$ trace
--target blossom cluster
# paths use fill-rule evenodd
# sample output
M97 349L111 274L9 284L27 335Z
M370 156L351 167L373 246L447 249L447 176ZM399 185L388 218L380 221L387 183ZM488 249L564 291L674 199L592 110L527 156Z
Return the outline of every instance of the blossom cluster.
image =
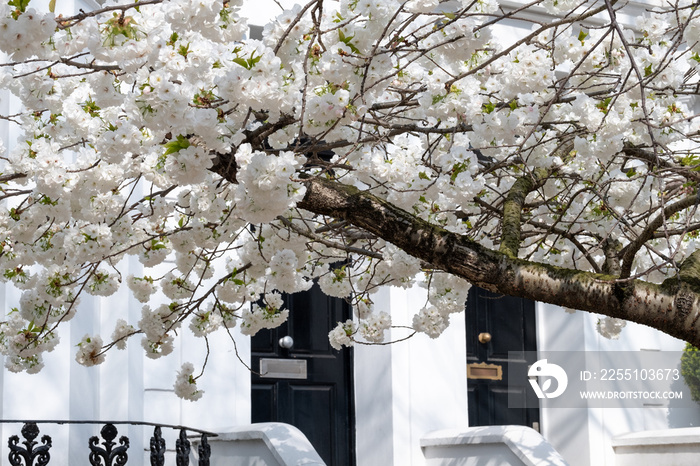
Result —
M195 401L201 398L204 392L204 391L197 388L196 380L193 376L194 370L194 364L187 362L182 365L180 372L179 370L176 380L174 384L174 390L177 396L183 399L191 401Z
M248 146L242 146L236 154L236 161L239 167L238 177L239 183L235 194L236 204L246 214L245 219L253 223L262 223L271 221L285 212L303 198L305 189L301 183L293 179L296 170L303 161L292 152L282 152L276 157L270 157L260 152L251 153Z
M87 367L97 365L105 361L105 357L102 347L103 347L103 342L101 336L95 336L91 337L86 334L78 345L79 348L75 358L78 363Z

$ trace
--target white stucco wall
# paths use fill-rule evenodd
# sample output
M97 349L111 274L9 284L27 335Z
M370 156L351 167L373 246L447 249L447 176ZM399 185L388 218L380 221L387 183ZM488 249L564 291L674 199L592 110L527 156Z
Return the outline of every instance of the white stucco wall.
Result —
M574 460L572 466L590 465L588 419L588 411L584 409L548 410L540 410L541 419L540 423L541 433L562 455L568 461ZM585 349L583 326L585 317L584 313L569 314L559 307L538 303L536 309L537 331L537 342L539 351L563 351L570 350L581 351Z
M615 462L611 439L616 435L647 430L700 426L700 406L676 408L672 404L667 408L646 408L630 409L608 408L541 410L541 426L543 435L562 455L573 466L603 465L614 466ZM537 311L538 351L600 351L606 353L616 351L682 351L686 343L659 331L643 325L628 323L617 340L609 340L601 336L596 329L597 320L603 316L578 311L571 314L558 307L538 302ZM675 390L684 390L684 397L691 397L682 380L671 386ZM680 368L680 360L672 362Z
M357 465L376 464L402 466L414 466L426 464L420 448L420 439L428 432L449 427L467 427L466 344L464 314L456 314L451 317L451 325L441 337L434 340L424 335L417 335L409 340L382 347L370 347L356 346L355 351L356 418L357 424ZM376 309L390 309L394 325L410 326L413 316L426 304L426 291L415 286L408 290L396 288L384 288L377 293ZM406 329L392 331L392 339L401 339L409 333Z

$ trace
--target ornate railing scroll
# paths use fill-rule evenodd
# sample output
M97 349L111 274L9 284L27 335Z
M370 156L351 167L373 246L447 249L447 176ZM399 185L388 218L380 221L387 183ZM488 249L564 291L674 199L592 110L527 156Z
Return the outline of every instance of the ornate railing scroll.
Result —
M176 441L176 466L189 466L190 443L187 437L186 432L183 428L180 432L179 437Z
M189 466L191 445L187 435L198 434L202 436L197 449L199 460L198 466L210 466L211 449L207 438L216 436L216 434L188 427L135 421L48 421L0 420L0 423L22 423L21 434L23 441L16 434L8 438L9 453L8 457L10 466L48 466L51 459L50 450L53 446L51 437L45 434L41 438L41 444L36 440L40 433L39 424L85 424L101 426L99 438L96 434L88 439L86 451L86 455L91 466L124 466L128 464L128 451L130 444L129 438L124 435L119 436L118 443L116 440L119 434L117 425L127 425L150 426L154 428L149 444L150 466L165 466L167 446L162 433L163 428L171 429L179 432L175 445L175 466ZM141 459L137 459L135 465Z
M102 443L104 448L99 446L99 439L96 435L89 439L89 444L90 452L89 459L91 466L112 466L116 465L120 466L127 465L128 457L127 451L129 446L129 439L125 436L120 437L119 442L121 445L115 448L116 443L113 441L116 437L118 432L114 424L108 423L101 430L101 435L104 440Z
M17 435L11 436L8 441L10 451L8 460L12 466L35 466L36 459L36 466L44 466L48 464L50 460L50 455L49 450L52 445L52 440L48 435L44 435L41 439L43 445L34 448L39 443L35 441L39 434L39 429L36 423L32 422L28 422L21 428L21 433L25 440L22 441L23 447L19 445L20 441Z
M150 458L151 466L164 466L165 462L166 443L162 436L161 429L158 425L154 429L154 433L150 440Z
M211 447L208 443L207 437L207 433L201 433L201 441L198 447L199 458L199 462L198 466L210 466Z

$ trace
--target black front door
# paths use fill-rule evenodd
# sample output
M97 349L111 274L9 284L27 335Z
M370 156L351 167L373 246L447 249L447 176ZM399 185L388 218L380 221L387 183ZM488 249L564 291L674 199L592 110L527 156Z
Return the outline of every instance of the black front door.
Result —
M294 378L287 378L280 374L274 377L268 377L272 370L267 371L267 375L252 374L252 422L283 422L296 426L305 434L324 461L330 466L354 465L354 418L352 368L352 349L336 351L329 344L328 333L340 321L344 321L351 317L351 308L344 300L325 296L315 284L309 291L285 296L285 306L290 311L288 321L277 329L260 331L251 340L252 370L260 372L261 362L276 371L291 363L291 373L305 364L306 374L294 374ZM279 340L284 337L291 337L292 347L288 349L282 347Z
M506 425L522 425L539 429L539 401L528 383L527 368L537 360L534 356L526 357L524 351L536 352L535 315L535 305L533 301L493 293L477 287L472 287L469 294L466 310L468 399L469 426ZM512 403L515 399L517 407L508 407L509 395ZM511 375L518 374L509 384L509 371Z

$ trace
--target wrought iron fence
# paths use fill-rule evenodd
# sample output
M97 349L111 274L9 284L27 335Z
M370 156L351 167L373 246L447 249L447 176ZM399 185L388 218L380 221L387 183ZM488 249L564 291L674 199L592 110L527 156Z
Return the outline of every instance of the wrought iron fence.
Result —
M52 438L48 435L42 435L39 442L40 424L88 424L98 426L102 425L99 438L96 434L88 439L86 455L91 466L123 466L128 464L128 451L130 444L129 438L124 435L118 436L117 425L136 425L153 427L153 434L149 441L150 466L165 466L167 448L162 433L163 428L172 429L179 432L175 445L175 466L189 466L190 460L191 444L187 433L200 435L197 448L198 466L209 466L211 451L207 438L217 436L210 432L183 426L133 421L50 421L0 420L1 424L14 423L22 423L21 432L22 439L17 435L10 436L8 440L9 453L8 458L11 466L47 466L51 459Z

